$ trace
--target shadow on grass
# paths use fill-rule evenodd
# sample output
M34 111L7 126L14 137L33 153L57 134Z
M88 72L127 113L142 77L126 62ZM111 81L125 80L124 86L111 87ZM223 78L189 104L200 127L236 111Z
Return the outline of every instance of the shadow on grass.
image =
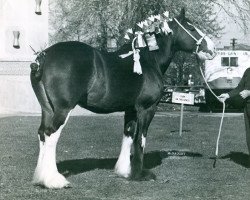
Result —
M182 133L187 132L191 132L191 130L184 129L183 128ZM178 132L181 130L172 130L169 132L173 133Z
M95 158L85 158L87 159L82 159L70 160L62 161L56 164L60 173L67 177L71 175L79 174L82 173L96 169L113 169L116 163L117 159L118 158L107 158L103 159ZM191 152L185 151L177 151L173 150L171 151L157 151L149 152L144 155L144 165L146 169L151 169L156 167L162 164L162 160L169 157L202 157L202 155L198 153Z
M249 155L241 152L230 152L229 154L224 156L220 157L220 159L228 159L228 158L235 163L240 165L246 168L250 168L250 162Z

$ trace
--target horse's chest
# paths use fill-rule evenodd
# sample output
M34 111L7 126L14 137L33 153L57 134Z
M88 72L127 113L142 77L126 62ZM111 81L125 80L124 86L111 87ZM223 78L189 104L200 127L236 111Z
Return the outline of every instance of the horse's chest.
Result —
M160 83L162 82L156 81L149 82L149 81L143 85L140 95L138 98L138 103L144 105L149 106L155 104L161 98L162 94L163 84Z

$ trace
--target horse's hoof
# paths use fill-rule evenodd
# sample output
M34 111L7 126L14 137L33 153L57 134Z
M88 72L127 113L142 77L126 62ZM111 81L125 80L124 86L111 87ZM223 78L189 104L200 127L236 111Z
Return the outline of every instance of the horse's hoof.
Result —
M53 189L71 188L72 188L71 183L67 181L65 177L59 173L58 173L53 176L40 179L41 180L35 179L33 180L33 184L42 186L46 188Z
M114 172L115 170L115 172L118 176L128 178L130 176L131 170L130 164L124 165L124 163L122 162L117 162L115 166Z
M156 180L156 175L152 172L150 170L144 169L139 173L132 173L130 177L130 180L139 181L145 181Z
M47 181L44 182L45 187L53 189L69 188L71 187L69 182L60 174L57 174L59 175L55 177L51 180Z

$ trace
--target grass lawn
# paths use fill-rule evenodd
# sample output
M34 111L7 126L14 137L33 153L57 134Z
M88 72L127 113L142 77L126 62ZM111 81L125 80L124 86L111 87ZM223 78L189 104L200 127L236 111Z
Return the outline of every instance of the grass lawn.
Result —
M57 162L59 171L64 174L71 183L73 187L69 189L54 190L33 186L31 182L38 155L38 144L37 131L40 121L40 117L12 117L0 118L0 198L5 200L50 199L57 200L84 199L143 200L203 199L221 199L244 200L250 199L250 167L247 161L247 151L243 118L243 115L229 116L225 117L219 151L220 157L215 168L213 168L213 160L215 145L220 119L219 115L205 115L197 113L186 113L184 117L184 131L182 137L178 136L179 118L178 113L174 115L167 115L159 112L151 124L149 131L146 145L145 166L151 169L157 176L157 180L139 182L129 181L114 174L113 169L120 150L123 128L123 115L98 115L71 117L63 131L57 149Z

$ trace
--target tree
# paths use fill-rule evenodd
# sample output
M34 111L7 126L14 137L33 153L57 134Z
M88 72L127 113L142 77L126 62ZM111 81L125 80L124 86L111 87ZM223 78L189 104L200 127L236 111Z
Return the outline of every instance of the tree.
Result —
M162 13L166 10L169 10L172 17L177 15L182 7L186 7L188 17L198 25L201 29L214 35L221 30L221 28L215 19L214 15L213 8L209 3L203 2L198 3L194 0L174 0L176 1L164 0L155 1L147 0L129 0L125 1L121 0L88 0L90 1L72 0L64 1L56 0L50 5L51 13L50 21L52 25L51 40L52 43L64 40L79 40L104 49L108 38L111 37L116 38L120 46L124 42L120 40L124 35L125 30L131 27L134 27L136 23L148 17L152 14L157 14Z
M107 39L112 37L117 39L121 37L124 28L128 28L131 22L128 20L132 18L133 8L133 1L131 0L126 1L118 0L91 0L87 1L77 0L73 0L63 1L57 0L50 4L51 14L50 21L52 25L51 38L51 43L55 43L60 41L71 40L76 40L85 42L93 46L98 47L102 49L106 49ZM128 12L129 9L132 12Z
M68 1L55 0L50 6L50 21L52 25L51 36L51 44L61 41L72 40L76 40L81 41L104 50L106 49L108 40L113 37L117 42L118 46L124 45L124 34L127 29L136 26L135 23L147 18L152 14L158 14L168 10L171 17L178 15L182 7L186 8L187 17L199 28L204 32L213 37L218 37L223 28L218 20L217 13L218 9L223 9L231 18L239 23L246 31L246 19L250 19L250 5L249 0L240 0L236 2L235 0L206 0L202 1L192 0L159 0L155 1L149 0L90 0L86 1L78 0L66 0ZM183 84L189 73L193 75L196 81L200 81L197 64L194 57L184 53L178 53L174 59L172 64L169 70L170 74L167 78L171 77L177 80L175 84ZM227 8L230 4L230 9Z
M249 30L250 9L250 1L248 0L206 0L207 2L211 3L219 8L219 9L224 11L228 16L229 17L242 28L242 30L246 32L247 31Z

